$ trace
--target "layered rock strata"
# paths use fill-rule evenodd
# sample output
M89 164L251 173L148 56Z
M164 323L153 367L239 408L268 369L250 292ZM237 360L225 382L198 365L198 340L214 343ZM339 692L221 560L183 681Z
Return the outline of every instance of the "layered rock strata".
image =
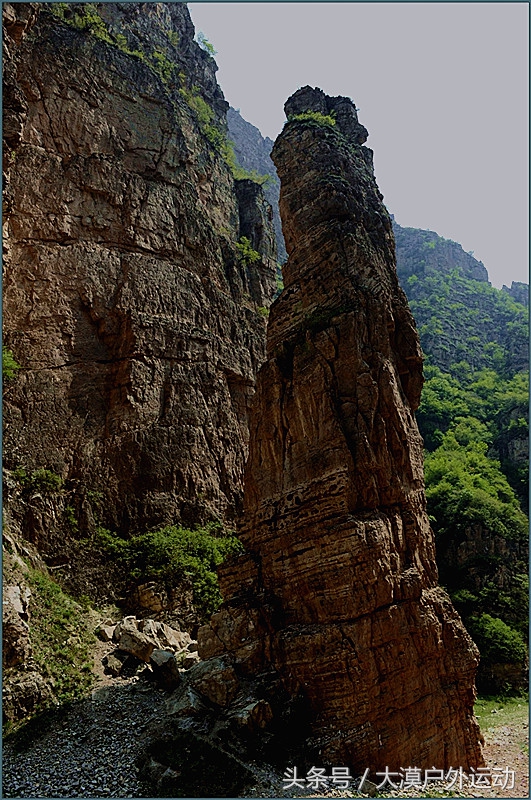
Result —
M290 98L285 107L288 121L272 152L281 182L280 206L289 259L283 270L285 289L272 307L268 331L268 359L260 371L252 411L250 449L245 482L245 514L240 536L247 553L219 571L225 605L199 633L199 654L230 665L244 687L261 675L277 674L288 696L301 700L309 718L307 746L326 763L374 771L407 766L470 769L482 764L479 729L473 715L474 679L479 655L445 592L438 587L433 537L426 512L421 440L414 417L422 386L422 357L415 325L397 278L391 221L374 180L371 151L362 145L368 137L350 100L306 87Z
M27 476L43 468L62 478L64 491L51 499L36 495L30 509L14 480L7 483L8 518L50 561L57 559L69 530L65 514L83 534L98 524L125 534L168 522L191 524L213 518L233 519L240 509L248 427L247 411L257 369L265 357L265 308L275 292L276 253L262 251L260 262L248 265L238 250L241 209L226 157L226 104L215 78L216 63L194 40L194 28L185 4L4 4L4 168L6 189L4 211L4 340L21 367L5 396L4 466ZM257 205L244 213L263 219L263 196L243 199ZM262 232L261 245L272 244L273 237Z

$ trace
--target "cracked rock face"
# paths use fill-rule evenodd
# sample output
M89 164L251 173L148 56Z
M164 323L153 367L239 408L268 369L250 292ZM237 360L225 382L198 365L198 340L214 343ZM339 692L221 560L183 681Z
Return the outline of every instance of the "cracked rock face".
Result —
M303 699L310 716L308 743L325 763L375 771L409 766L468 769L482 765L479 728L473 716L474 680L479 655L445 592L438 587L433 538L426 512L421 440L414 417L422 386L422 358L417 334L405 296L397 282L391 222L373 177L372 152L361 144L367 139L350 99L329 97L307 86L286 102L288 116L310 111L336 115L335 126L293 117L275 143L272 155L281 181L280 205L289 259L284 269L285 289L272 308L268 332L268 359L259 374L251 422L250 454L246 470L245 514L240 536L248 552L235 563L221 567L220 580L225 604L198 636L201 658L229 656L242 681L273 670L291 696Z
M4 69L5 270L3 288L5 342L22 368L6 394L4 453L6 468L49 469L66 479L72 505L83 529L93 530L94 519L112 530L139 531L164 523L194 524L215 517L233 519L241 505L243 463L246 457L247 411L257 369L265 356L265 320L256 308L269 305L275 289L275 253L263 250L273 236L264 234L260 208L242 232L238 199L229 168L206 134L195 107L210 115L210 128L224 130L227 105L215 80L215 63L193 40L194 30L185 4L110 4L94 6L98 21L83 28L73 15L85 13L81 5L70 6L59 19L46 4L5 4ZM251 269L242 264L235 244L243 233L261 245L263 260ZM58 553L65 537L51 516L38 534L41 551ZM37 539L30 520L18 519L25 537Z

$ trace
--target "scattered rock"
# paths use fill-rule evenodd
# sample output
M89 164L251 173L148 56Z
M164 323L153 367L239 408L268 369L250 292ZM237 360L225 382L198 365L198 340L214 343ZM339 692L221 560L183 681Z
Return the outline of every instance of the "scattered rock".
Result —
M125 656L120 657L119 654L111 653L103 658L102 662L105 668L105 672L115 677L119 676L122 670L123 664L124 666Z
M173 690L181 683L182 679L179 670L177 660L173 652L167 650L155 649L151 655L150 660L154 675L155 680L160 687L167 690Z
M184 657L182 663L183 669L187 670L191 668L201 660L197 651L193 651Z
M166 711L169 716L184 717L189 716L193 716L205 712L205 705L196 691L185 681L167 700L166 703Z
M127 628L121 634L118 643L119 649L136 657L144 662L148 663L153 652L156 648L156 643L140 631Z
M112 642L114 637L114 633L116 626L114 625L100 624L95 630L95 634L101 641L106 642Z
M248 704L236 713L233 717L237 724L242 727L247 729L251 732L258 730L264 729L273 717L273 712L269 703L262 699Z
M217 705L223 707L228 705L235 697L241 686L229 658L222 657L199 663L190 670L187 677L191 685L201 694Z
M123 631L138 631L139 622L134 615L125 617L116 624L113 634L113 639L117 642L119 641Z

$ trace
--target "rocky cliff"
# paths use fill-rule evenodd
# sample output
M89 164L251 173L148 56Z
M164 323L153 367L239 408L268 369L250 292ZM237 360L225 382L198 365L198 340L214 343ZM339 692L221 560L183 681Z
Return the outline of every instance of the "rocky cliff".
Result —
M265 357L265 308L270 304L275 288L276 255L267 208L259 191L236 186L227 162L226 103L216 81L214 59L199 47L184 3L58 4L4 4L4 335L21 369L4 396L7 521L38 548L48 563L65 564L76 555L68 542L102 525L123 535L168 522L194 523L215 518L233 520L241 508L242 476L247 450L247 411L257 369ZM245 235L261 255L248 260L238 242ZM53 484L49 492L37 478L44 476Z
M506 371L511 373L527 368L529 357L527 323L527 317L520 305L528 307L528 284L512 282L511 288L503 287L503 293L490 286L485 266L456 242L443 238L435 232L401 226L392 219L396 248L396 264L399 281L409 300L419 330L423 352L431 358L431 362L447 370L453 363L465 360L475 369L491 365L485 352L494 345L502 348ZM247 168L274 175L274 180L266 190L273 212L278 251L284 261L285 245L280 223L278 179L270 155L273 144L269 138L263 138L257 128L245 121L238 112L231 108L228 114L229 134L234 143L238 161ZM517 306L507 303L508 296L517 302Z
M242 118L239 112L230 106L227 113L227 120L229 135L234 144L234 151L239 164L245 169L256 172L261 175L268 175L269 179L265 185L265 196L273 211L273 221L279 260L283 263L287 258L278 206L279 188L278 177L270 155L274 142L268 137L264 138L258 129Z
M250 449L245 481L245 513L240 535L247 552L235 563L219 570L225 605L199 633L199 653L208 660L192 682L196 690L223 707L226 720L243 706L257 715L257 725L267 731L282 728L267 685L278 679L290 703L297 703L300 730L304 730L306 753L327 764L347 764L362 772L406 765L473 768L482 763L478 728L473 716L474 682L478 653L448 598L437 585L433 538L425 508L421 439L413 416L422 388L422 357L414 323L396 274L392 225L374 180L371 151L363 145L367 137L350 99L327 97L321 90L305 87L290 98L284 107L289 120L274 146L273 156L281 182L280 206L289 259L283 270L285 289L272 307L268 332L268 359L260 371L252 411ZM249 687L263 699L249 705Z

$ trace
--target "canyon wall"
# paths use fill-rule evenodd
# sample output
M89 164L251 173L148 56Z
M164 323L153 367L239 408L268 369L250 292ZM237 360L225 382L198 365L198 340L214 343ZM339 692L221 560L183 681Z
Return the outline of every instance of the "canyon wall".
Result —
M247 553L219 571L225 605L198 634L202 658L224 659L244 686L274 673L291 699L297 698L307 713L307 747L326 764L347 764L361 771L409 766L470 769L482 764L479 729L473 715L474 679L479 655L445 592L438 587L433 537L426 512L421 440L414 417L422 386L422 356L414 322L397 280L392 225L373 177L372 152L364 145L367 135L350 100L305 87L293 95L284 106L289 119L272 152L281 182L280 207L289 260L283 269L285 289L272 307L268 329L268 357L259 374L250 428L250 454L245 475L245 510L240 535Z
M38 4L4 4L4 341L22 368L6 389L4 450L6 519L41 551L48 563L60 563L72 556L64 550L72 528L86 535L97 524L124 534L167 523L192 524L212 519L234 520L241 508L243 466L247 455L248 407L257 370L265 356L265 313L275 291L276 254L268 210L258 187L235 187L227 155L226 113L228 106L215 79L216 63L196 42L188 10L182 3ZM63 493L50 499L35 491L32 503L23 502L23 485L34 485L42 469L63 479ZM260 252L260 261L249 264L237 243L245 235Z

